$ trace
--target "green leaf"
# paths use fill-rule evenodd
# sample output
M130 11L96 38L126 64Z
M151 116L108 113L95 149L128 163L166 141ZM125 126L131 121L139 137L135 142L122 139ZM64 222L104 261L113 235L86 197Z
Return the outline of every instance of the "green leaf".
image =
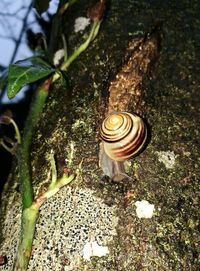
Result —
M41 14L46 11L47 11L48 7L49 9L49 4L50 0L35 0L34 2L34 6L39 14Z
M55 71L55 69L53 68L47 63L40 58L38 57L32 57L24 60L18 61L16 63L9 66L8 77L8 95L9 99L12 99L19 91L23 86L29 83L35 82L36 81L47 76Z

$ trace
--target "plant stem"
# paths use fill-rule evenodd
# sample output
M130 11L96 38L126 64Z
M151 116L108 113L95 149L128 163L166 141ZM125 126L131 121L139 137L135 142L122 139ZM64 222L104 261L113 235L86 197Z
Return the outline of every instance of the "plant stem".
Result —
M69 1L66 3L62 5L61 6L59 9L58 13L61 17L65 11L72 5L78 1L76 0L72 0L70 1Z
M15 264L13 270L14 271L23 271L27 270L28 265L31 254L33 238L34 237L35 227L39 213L39 208L35 208L35 206L31 205L30 207L23 210L22 215L22 225L20 241L17 253Z
M50 157L51 172L52 176L51 184L52 188L55 184L57 180L57 174L56 165L54 157L54 154L52 153L51 152Z
M98 32L100 25L101 22L99 21L94 21L89 35L85 42L78 47L74 52L67 60L67 61L62 64L61 69L61 70L65 71L70 65L82 52L86 50L89 45L91 41L93 41L96 36L98 33Z
M48 89L50 84L50 80L48 79L38 90L36 94L35 100L31 107L30 111L27 118L22 140L22 143L19 150L19 157L18 155L19 163L19 174L21 187L22 193L21 191L22 197L22 203L23 209L30 207L33 201L33 191L31 179L30 168L29 156L30 154L30 147L32 139L33 132L36 125L38 121L41 116L41 113L47 97L48 95Z
M65 37L64 33L63 35L62 33L62 39L64 51L64 62L66 62L68 57L68 53L67 44Z
M34 199L33 190L30 171L30 160L29 162L30 147L34 130L35 127L41 115L46 99L48 95L48 89L50 85L51 81L56 81L61 75L57 73L53 75L53 79L47 79L41 87L37 91L34 103L33 103L28 116L24 130L22 141L20 148L18 157L19 161L19 168L22 199L22 205L24 211L29 213L28 211L32 204ZM86 50L91 41L95 38L99 30L100 22L94 22L89 35L86 41L81 45L78 48L66 62L62 65L62 70L66 70L73 61L85 50ZM24 224L26 224L26 220L30 218L26 214L24 219L24 212L22 218L22 225L23 231L25 231ZM22 234L22 240L21 242L26 244L26 234ZM55 184L55 173L53 179ZM49 191L50 194L53 191ZM32 208L30 212L33 212ZM31 221L31 226L33 223Z
M47 79L37 91L34 103L33 103L28 116L24 130L22 141L19 151L18 160L19 158L19 170L22 199L22 223L21 234L17 256L13 269L13 271L27 271L29 261L31 255L32 245L35 229L40 207L45 201L59 191L62 187L70 182L74 179L74 176L67 176L63 175L62 179L56 180L57 176L55 162L52 157L51 165L52 169L52 182L47 191L34 200L33 190L30 169L30 160L29 162L30 148L34 130L40 117L46 100L48 95L48 90L50 86L51 82L55 82L61 75L61 73L55 73L51 78ZM66 71L72 62L85 50L94 39L98 33L101 21L95 21L92 26L88 37L83 44L80 45L69 58L65 61L61 67L61 71ZM53 50L53 44L48 49L51 57ZM76 0L70 0L70 5L76 2Z
M54 195L64 186L68 184L74 179L74 175L73 175L68 176L64 175L52 185L51 184L46 192L38 197L32 204L31 206L23 210L22 215L22 222L21 235L17 254L15 263L13 269L13 271L25 271L27 270L29 261L31 256L33 239L36 225L37 219L39 215L39 210L41 206L46 200Z
M10 147L5 144L3 140L3 138L0 142L0 144L5 150L13 155L14 154L13 151L13 147Z
M18 126L17 126L16 122L12 119L10 119L10 123L13 125L15 132L15 136L18 144L21 144L21 137Z
M50 62L52 62L53 57L57 41L58 43L59 36L59 32L60 34L59 28L61 27L62 21L62 17L64 13L67 9L75 3L78 1L76 0L74 0L68 1L66 4L66 0L60 0L58 6L57 11L53 18L51 32L50 36L50 40L48 50L48 57Z

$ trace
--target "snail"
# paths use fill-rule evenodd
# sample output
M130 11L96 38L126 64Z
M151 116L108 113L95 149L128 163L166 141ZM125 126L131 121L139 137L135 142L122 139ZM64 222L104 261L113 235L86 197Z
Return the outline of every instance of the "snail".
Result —
M147 136L147 128L142 118L137 115L126 112L114 112L107 116L103 122L100 128L100 136L103 142L104 150L108 157L115 161L124 161L132 157L137 155L141 150L146 142Z

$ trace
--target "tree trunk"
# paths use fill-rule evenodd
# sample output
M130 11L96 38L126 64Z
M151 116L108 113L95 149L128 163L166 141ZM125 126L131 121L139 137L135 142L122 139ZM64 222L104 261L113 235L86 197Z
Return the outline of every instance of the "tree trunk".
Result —
M168 2L130 1L111 1L107 7L107 11L100 32L96 40L70 68L68 72L69 86L55 85L52 89L34 137L31 153L33 182L35 193L40 193L46 189L50 164L47 157L52 150L55 154L59 177L65 172L76 173L76 179L44 204L41 208L34 238L32 254L28 270L74 270L100 271L167 270L198 270L199 262L199 191L198 186L199 170L198 147L199 107L200 97L197 92L200 81L198 71L199 63L198 52L194 45L199 44L200 23L197 13L197 2L193 1L189 4L185 1L173 5ZM141 78L137 87L139 91L139 101L137 95L129 96L132 103L128 105L128 110L132 112L137 111L147 121L149 130L147 147L138 157L131 159L125 166L126 173L130 178L117 182L105 176L99 165L99 151L100 147L99 128L109 106L110 85L130 59L129 41L136 41L135 38L149 38L149 34L159 20L163 21L161 49L156 46L156 54L149 58L152 62L146 72L139 74ZM20 232L20 196L18 189L17 177L13 171L2 195L1 216L2 220L1 235L1 255L7 255L7 264L0 266L0 270L10 270L15 256ZM154 205L153 217L149 218L140 218L135 206L143 199ZM67 31L72 30L73 22L82 4L77 4L72 9L72 15L63 24ZM72 50L80 34L72 35L69 39L69 50Z

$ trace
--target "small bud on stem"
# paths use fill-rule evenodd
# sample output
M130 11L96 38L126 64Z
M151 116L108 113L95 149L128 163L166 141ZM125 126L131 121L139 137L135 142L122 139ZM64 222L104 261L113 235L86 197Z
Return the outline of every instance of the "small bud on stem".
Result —
M4 113L0 118L0 124L2 124L9 125L13 116L11 111L9 110L5 111Z
M102 19L105 8L105 0L101 0L99 1L94 5L90 8L88 10L87 14L90 19L94 21L101 21Z

